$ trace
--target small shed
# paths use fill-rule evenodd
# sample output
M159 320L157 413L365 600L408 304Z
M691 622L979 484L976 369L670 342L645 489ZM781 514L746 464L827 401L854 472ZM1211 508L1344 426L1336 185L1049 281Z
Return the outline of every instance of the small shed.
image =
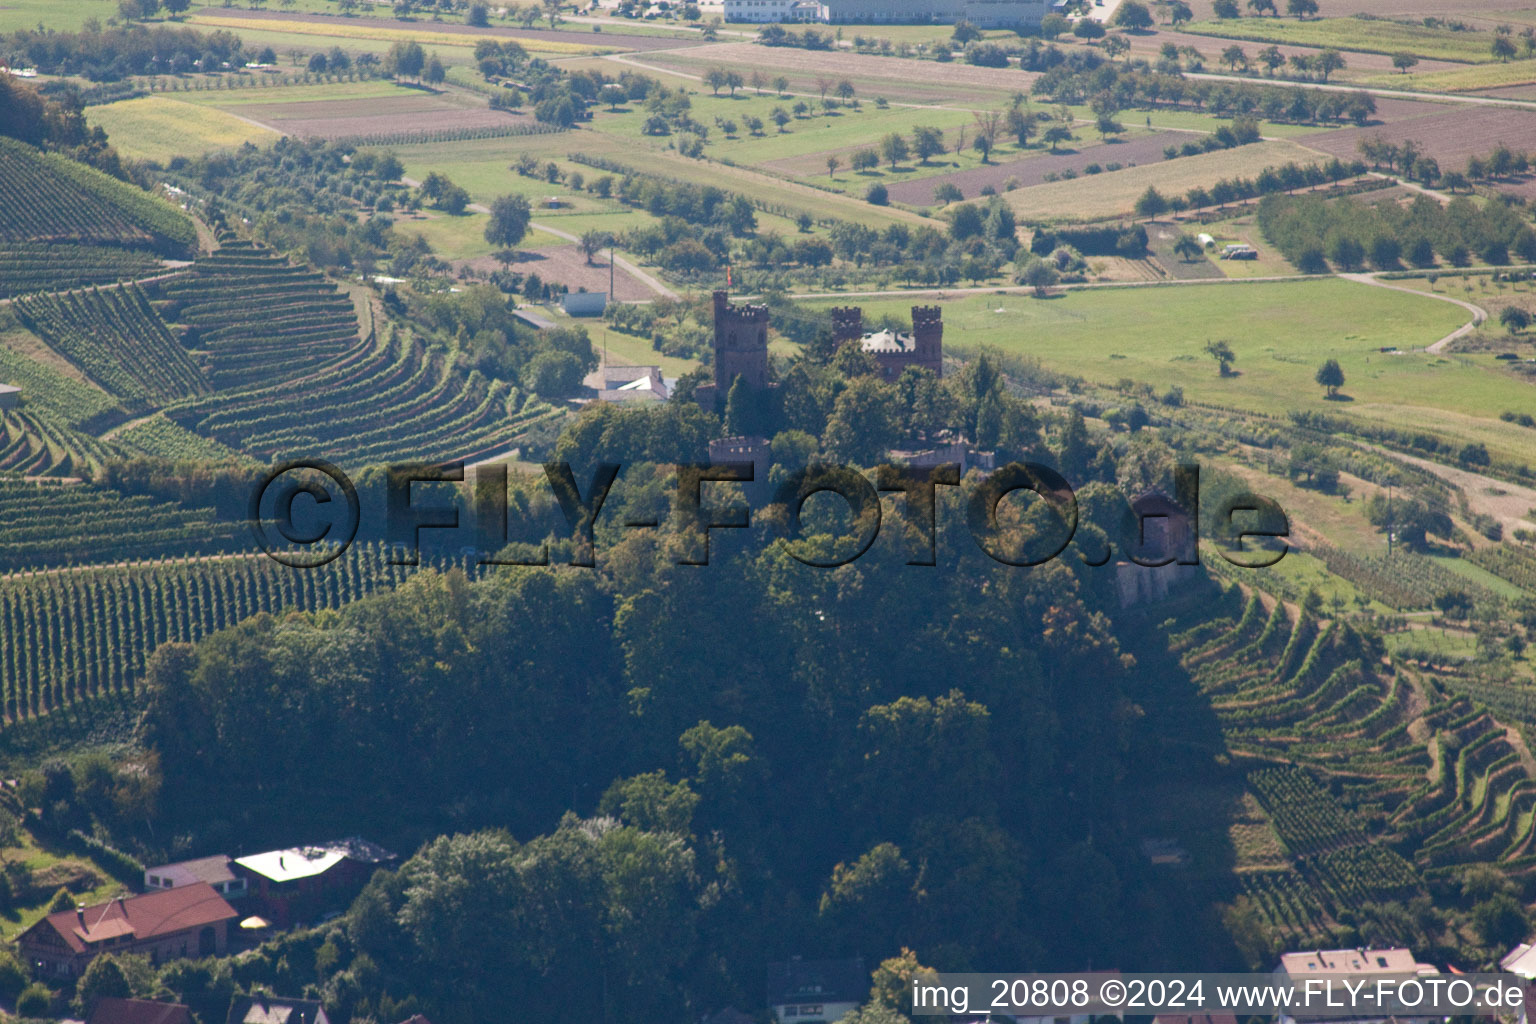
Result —
M570 316L602 316L606 308L607 302L607 292L581 292L567 292L561 299L562 308Z
M21 389L15 385L0 384L0 411L15 409L19 406L21 395Z

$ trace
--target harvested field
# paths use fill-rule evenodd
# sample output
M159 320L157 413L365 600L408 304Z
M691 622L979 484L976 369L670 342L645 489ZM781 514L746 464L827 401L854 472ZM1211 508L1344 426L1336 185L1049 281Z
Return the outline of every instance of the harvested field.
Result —
M1331 16L1319 19L1245 18L1194 22L1184 27L1183 31L1220 40L1250 41L1265 45L1272 43L1314 47L1334 47L1351 57L1366 52L1389 55L1406 51L1421 58L1484 64L1494 60L1490 50L1491 33L1485 30L1459 31L1427 27L1412 19L1361 19Z
M1467 21L1495 19L1504 10L1515 10L1528 5L1520 0L1501 0L1501 2L1479 5L1479 10L1468 12L1465 0L1330 0L1325 9L1329 17L1350 16L1363 13L1386 17L1401 17L1417 19L1430 15L1459 18ZM1188 0L1197 19L1215 18L1211 0Z
M1451 107L1427 116L1396 121L1389 124L1362 128L1345 128L1304 137L1299 141L1308 146L1342 158L1354 159L1360 157L1358 146L1362 140L1377 137L1396 143L1412 140L1446 169L1461 166L1469 156L1486 154L1502 142L1515 148L1536 147L1536 112L1502 107L1463 108Z
M976 198L982 188L989 185L1001 192L1008 179L1017 179L1019 189L1045 183L1048 175L1069 170L1081 174L1089 165L1117 163L1125 167L1164 161L1163 150L1168 145L1178 146L1199 137L1190 133L1167 132L1122 142L1087 146L1078 151L1053 154L1045 151L1025 158L917 180L905 181L887 185L890 198L895 201L920 206L934 203L934 191L940 184L952 184L959 188L967 199Z
M532 118L483 107L450 102L436 96L402 96L398 97L292 104L247 104L240 108L241 115L269 126L276 131L292 136L337 139L385 135L401 135L481 128L497 128L534 123Z
M523 274L537 274L543 281L563 283L573 292L583 288L595 292L609 292L610 270L606 252L598 254L589 266L578 246L568 244L519 249L516 261L506 265L512 271ZM654 299L656 294L646 285L619 267L614 267L612 300L629 302ZM468 261L458 261L454 266L467 266L482 274L501 269L503 265L490 256Z
M307 21L298 15L259 20L246 17L247 12L209 8L189 19L194 26L233 30L254 39L270 41L275 36L288 41L311 40L319 47L345 42L355 45L366 42L383 46L404 41L416 41L424 46L461 48L467 52L475 43L476 35L444 30L463 27L450 25L413 26L404 22L364 22L360 19L322 18ZM622 45L607 45L602 35L596 34L577 43L546 38L518 40L535 56L551 57L606 53L626 50Z
M1180 194L1196 186L1207 187L1218 178L1253 177L1265 167L1291 162L1310 163L1322 160L1322 155L1289 141L1268 141L1252 145L1106 173L1089 178L1049 183L1006 193L1006 199L1021 218L1028 220L1055 220L1082 221L1125 216L1133 211L1136 200L1152 185L1166 196Z
M904 103L974 102L989 105L1020 90L1026 92L1039 75L1014 69L992 69L956 63L941 65L906 58L764 46L744 42L707 44L684 51L661 52L622 58L623 63L669 69L696 77L713 65L759 68L772 77L781 73L790 80L792 92L815 94L816 78L831 75L851 79L866 102L877 96Z
M1203 54L1210 70L1225 70L1224 66L1218 67L1220 53L1231 41L1210 36L1159 28L1158 32L1142 35L1127 34L1126 38L1131 42L1131 56L1156 59L1162 46L1170 42L1181 48L1191 46ZM1352 72L1395 72L1390 57L1382 54L1352 51L1347 54L1348 70ZM1462 63L1425 59L1414 70L1424 72L1464 68ZM1287 57L1297 54L1311 55L1320 52L1320 48L1300 45L1280 44L1279 49ZM1252 59L1258 51L1269 45L1238 42ZM1334 10L1331 2L1327 10Z
M245 118L220 110L188 103L162 95L135 98L88 108L88 122L107 130L118 150L130 157L167 163L174 157L199 154L216 149L233 148L247 142L263 145L277 140L273 133Z
M516 39L529 49L538 49L540 43L557 43L567 47L572 45L634 51L674 49L700 45L702 41L681 37L651 36L574 30L525 30L496 26L481 28L446 22L409 22L386 18L346 17L278 11L239 10L227 16L252 22L251 28L260 27L258 22L304 23L332 28L337 36L347 37L369 32L411 32L464 37L463 45L471 45L478 38Z

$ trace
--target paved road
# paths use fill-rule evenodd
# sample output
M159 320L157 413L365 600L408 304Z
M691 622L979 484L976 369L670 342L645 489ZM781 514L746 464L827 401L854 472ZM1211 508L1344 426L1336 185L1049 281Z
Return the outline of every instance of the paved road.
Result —
M1472 321L1426 347L1425 351L1434 354L1440 354L1453 341L1471 332L1487 320L1489 315L1486 309L1472 303L1434 292L1425 292L1384 281L1373 274L1365 273L1352 274L1346 273L1337 276L1347 280L1436 299L1454 304L1463 308L1471 313L1473 317Z
M1300 85L1308 89L1351 93L1363 91L1377 97L1457 104L1505 106L1528 109L1536 109L1536 101L1477 95L1426 92L1334 83L1302 83L1288 82L1283 84ZM1186 72L1185 77L1193 79L1252 84L1265 84L1274 81L1255 77L1204 72L1198 73Z

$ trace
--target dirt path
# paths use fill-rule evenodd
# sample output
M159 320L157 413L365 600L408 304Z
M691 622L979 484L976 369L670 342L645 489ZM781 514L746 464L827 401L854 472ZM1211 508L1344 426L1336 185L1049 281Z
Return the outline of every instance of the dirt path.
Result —
M1393 284L1379 279L1374 273L1341 273L1338 277L1360 283L1415 295L1424 296L1455 304L1470 312L1473 317L1472 321L1426 347L1425 351L1432 354L1440 354L1453 341L1471 332L1487 320L1489 315L1486 309L1472 303L1434 292L1425 292Z
M631 262L614 254L613 262L617 268L624 271L644 284L658 295L677 300L678 294L653 276L642 270ZM546 223L532 222L531 227L572 242L580 242L578 236L554 227Z
M1531 526L1530 510L1536 507L1536 489L1510 483L1477 473L1375 445L1363 444L1365 448L1379 452L1391 458L1430 472L1462 490L1472 511L1492 516L1509 529L1519 526Z

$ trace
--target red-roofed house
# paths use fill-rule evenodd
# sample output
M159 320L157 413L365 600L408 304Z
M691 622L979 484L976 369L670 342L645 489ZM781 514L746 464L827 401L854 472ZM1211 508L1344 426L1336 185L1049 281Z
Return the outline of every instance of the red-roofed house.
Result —
M79 977L91 959L101 952L148 954L156 963L169 959L223 954L227 949L227 924L238 917L237 912L204 881L132 897L120 897L104 904L51 914L22 933L17 940L22 955L38 974L55 977Z
M102 997L96 1001L85 1024L193 1024L190 1010L186 1005L145 1000L110 997Z

